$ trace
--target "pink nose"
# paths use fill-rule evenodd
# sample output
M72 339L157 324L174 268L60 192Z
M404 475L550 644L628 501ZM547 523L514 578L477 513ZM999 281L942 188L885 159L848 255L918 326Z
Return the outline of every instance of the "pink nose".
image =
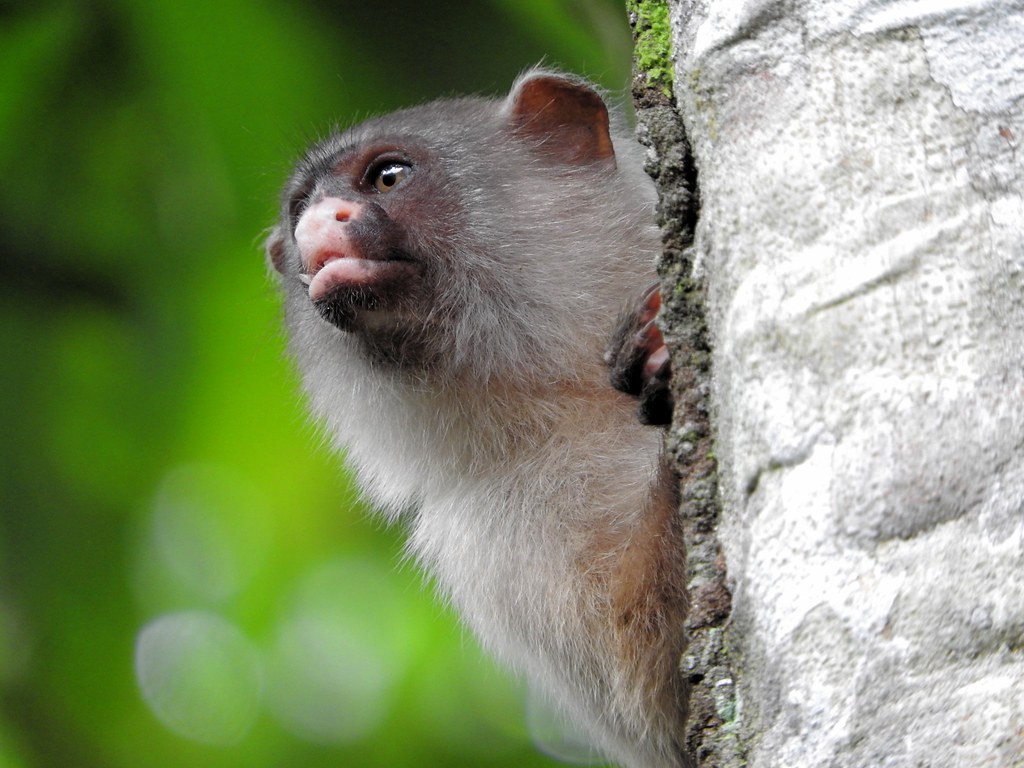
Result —
M295 239L302 257L304 273L313 276L331 258L344 258L348 249L346 230L347 222L357 219L361 215L363 206L359 203L336 197L327 197L312 205L303 212L295 231Z

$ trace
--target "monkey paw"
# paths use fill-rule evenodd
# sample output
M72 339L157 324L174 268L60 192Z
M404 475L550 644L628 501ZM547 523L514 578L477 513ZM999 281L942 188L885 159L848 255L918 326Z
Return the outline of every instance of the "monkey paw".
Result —
M663 426L672 422L673 400L669 385L671 370L669 354L663 336L654 321L661 304L658 286L654 285L645 292L638 307L625 313L618 322L608 349L605 354L605 361L610 367L610 379L612 386L619 390L637 397L639 401L639 417L642 423Z

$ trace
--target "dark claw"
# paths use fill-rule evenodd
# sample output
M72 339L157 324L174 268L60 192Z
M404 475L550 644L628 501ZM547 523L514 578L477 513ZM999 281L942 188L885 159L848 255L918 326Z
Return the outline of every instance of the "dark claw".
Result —
M663 337L654 320L660 307L660 295L656 284L645 292L638 307L624 313L617 324L604 359L610 367L610 380L613 387L639 399L638 414L642 424L667 425L672 421L673 399L670 389L671 365Z

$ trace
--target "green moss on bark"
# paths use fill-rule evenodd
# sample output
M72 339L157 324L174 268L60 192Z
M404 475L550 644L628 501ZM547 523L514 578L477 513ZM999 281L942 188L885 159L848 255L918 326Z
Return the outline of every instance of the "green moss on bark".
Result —
M637 69L646 77L648 85L661 91L666 98L672 100L673 80L674 76L671 55L671 29L668 4L665 0L627 0L627 5L635 36L635 60Z

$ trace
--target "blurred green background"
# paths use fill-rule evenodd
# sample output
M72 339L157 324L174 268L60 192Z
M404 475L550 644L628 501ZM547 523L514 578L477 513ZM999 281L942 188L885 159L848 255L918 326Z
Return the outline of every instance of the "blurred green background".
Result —
M162 766L551 766L530 744L519 686L490 665L401 555L401 531L388 531L358 506L346 477L305 419L294 376L283 357L278 302L264 267L260 234L274 219L279 187L303 145L333 125L448 93L504 91L520 69L541 60L583 73L620 93L627 86L630 46L622 0L491 0L487 2L274 0L73 0L0 5L0 764L0 768Z

